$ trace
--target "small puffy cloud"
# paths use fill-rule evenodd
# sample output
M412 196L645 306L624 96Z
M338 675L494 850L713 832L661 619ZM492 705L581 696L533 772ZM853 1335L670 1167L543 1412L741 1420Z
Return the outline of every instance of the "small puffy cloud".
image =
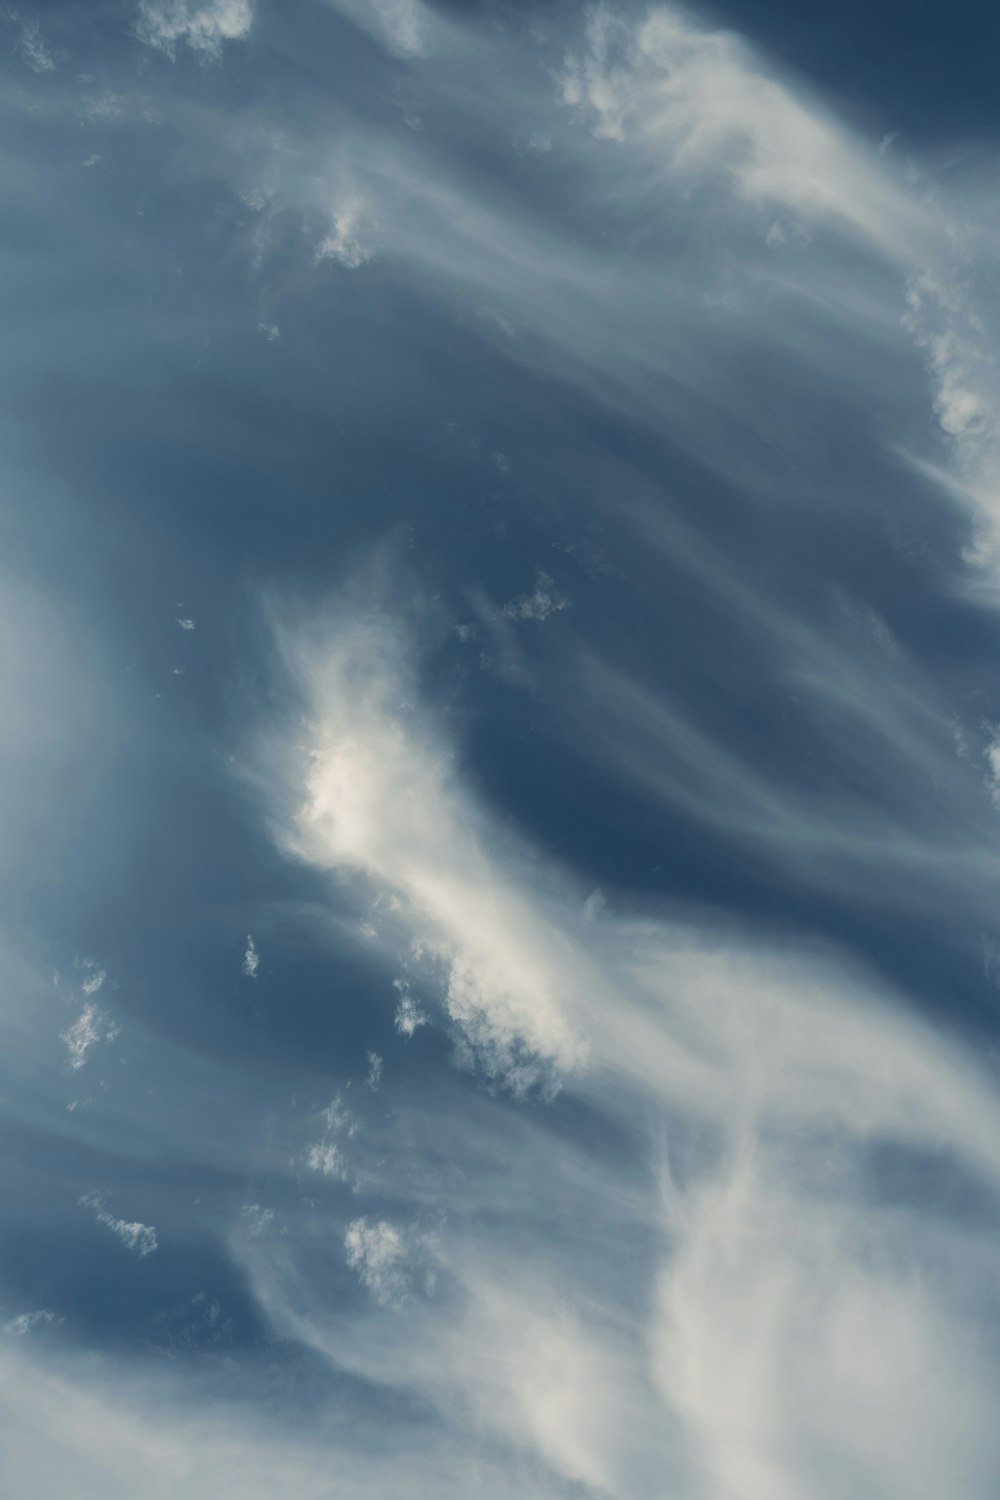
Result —
M305 1158L308 1169L335 1180L344 1180L347 1175L347 1166L342 1152L337 1144L331 1141L324 1141L313 1144L309 1149Z
M308 1169L334 1180L345 1181L348 1175L348 1163L343 1148L343 1142L354 1138L360 1130L360 1123L347 1109L338 1095L321 1114L323 1130L321 1137L308 1148L306 1155L306 1165Z
M247 946L243 956L242 971L248 978L255 979L258 973L260 960L252 935L247 934Z
M374 1051L369 1051L368 1056L369 1069L367 1077L367 1083L370 1090L377 1091L381 1084L383 1073L383 1058Z
M140 0L137 33L142 41L173 57L179 44L185 44L205 60L217 60L225 43L244 39L249 33L253 19L253 0L207 0L207 4L194 0Z
M321 1117L328 1132L335 1136L345 1136L350 1139L356 1136L361 1128L359 1122L344 1105L338 1094L322 1113Z
M113 1040L118 1034L118 1028L93 1001L88 1000L77 1019L67 1031L61 1034L61 1040L66 1044L71 1068L77 1070L85 1065L93 1048L101 1042Z
M345 1235L344 1243L348 1265L357 1272L361 1282L377 1301L385 1306L400 1302L407 1290L407 1279L405 1273L405 1245L402 1235L392 1224L384 1220L372 1221L360 1217L349 1225Z
M126 1248L136 1252L141 1259L157 1250L157 1238L155 1228L136 1221L129 1221L106 1214L99 1214L98 1219L112 1231Z
M543 621L552 614L566 608L570 601L556 589L550 576L541 571L537 575L534 590L530 593L521 595L510 601L503 608L503 614L512 619Z
M155 1228L137 1221L129 1221L113 1216L104 1206L104 1199L100 1194L92 1193L82 1196L79 1201L80 1206L90 1209L99 1223L105 1225L120 1241L125 1248L144 1258L158 1249L157 1235Z
M281 336L281 331L279 325L262 321L258 321L257 326L257 331L265 338L267 342L276 342Z
M333 259L348 269L356 269L373 257L374 245L369 226L370 216L365 200L355 193L348 193L339 199L330 210L330 228L316 251L316 260Z
M419 1007L411 994L408 982L404 980L397 980L393 982L399 996L395 1018L395 1029L401 1035L410 1039L418 1029L427 1023L428 1019L426 1015Z
M196 627L196 622L190 618L178 618L176 622L179 627L184 631L194 631Z

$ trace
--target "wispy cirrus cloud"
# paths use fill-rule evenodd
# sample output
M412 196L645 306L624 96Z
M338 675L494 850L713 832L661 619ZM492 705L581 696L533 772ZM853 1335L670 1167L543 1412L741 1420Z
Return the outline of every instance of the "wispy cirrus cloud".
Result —
M217 61L226 42L242 40L248 36L253 22L253 0L140 0L136 30L141 40L173 57L181 43L206 60Z
M243 1494L358 1494L779 1500L990 1495L997 1467L996 1242L1000 1123L995 1058L979 1041L993 961L997 754L989 626L957 605L963 523L976 516L987 571L994 433L986 229L960 225L969 202L861 133L749 44L676 8L465 17L404 3L270 9L151 1L133 12L144 46L85 82L63 66L41 76L59 171L22 173L63 229L47 188L101 131L102 173L78 172L72 242L93 259L99 330L41 365L36 337L19 339L19 389L96 391L116 419L106 452L82 429L67 450L68 483L130 548L141 587L74 582L43 606L25 585L2 591L16 792L5 858L12 888L32 862L48 967L92 941L114 958L137 1052L77 1113L57 1047L64 995L10 967L5 1033L25 1045L10 1073L21 1118L7 1202L27 1205L0 1258L12 1308L52 1306L68 1349L29 1351L16 1314L1 1364L0 1489L133 1496L154 1476L173 1497L236 1484ZM116 1384L112 1358L80 1375L70 1344L147 1345L197 1285L206 1309L248 1304L210 1376L179 1359L175 1386L139 1352ZM208 634L204 676L182 707L144 692L164 631L194 628L181 599L207 597L236 624ZM75 1069L110 1031L101 969L80 967L65 1046ZM110 1233L42 1293L30 1279L89 1220ZM70 783L79 785L80 855L37 832ZM231 731L256 741L251 808L226 794ZM241 604L269 576L291 602L261 632ZM234 947L231 911L261 911L270 984L252 935ZM395 526L408 567L357 566ZM455 615L473 609L464 640L493 651L494 678L456 647ZM88 807L106 722L116 785ZM38 545L72 554L74 503ZM79 671L94 618L104 631L100 672ZM110 328L132 391L101 373ZM121 1299L93 1293L103 1274L132 1278ZM152 512L134 533L133 471ZM171 1237L111 1210L133 1203ZM107 678L127 732L100 708ZM67 242L40 220L25 243ZM149 594L155 645L135 626ZM45 1152L45 1192L24 1191Z
M647 1165L627 1186L561 1156L539 1122L524 1149L532 1185L519 1200L533 1232L498 1231L495 1202L511 1150L504 1117L493 1116L476 1148L481 1200L444 1199L450 1222L434 1243L435 1274L449 1295L422 1297L377 1335L335 1309L288 1261L250 1252L246 1263L275 1325L307 1339L342 1367L433 1400L443 1422L468 1412L522 1452L535 1452L564 1479L616 1494L652 1493L655 1480L742 1500L815 1488L826 1452L882 1489L903 1476L919 1495L979 1483L991 1444L987 1397L998 1375L968 1320L966 1293L987 1305L995 1282L984 1235L913 1202L901 1163L966 1177L985 1206L1000 1185L1000 1102L988 1071L834 951L788 952L670 920L588 906L566 877L530 861L461 784L454 751L419 700L414 664L384 616L337 612L282 646L308 701L306 721L324 749L296 761L307 810L283 836L319 868L355 870L404 897L402 928L443 946L438 999L481 1069L520 1094L556 1062L562 1087L614 1129L647 1137ZM400 1305L407 1230L427 1209L408 1185L407 1167L375 1156L361 1189L395 1202L393 1218L353 1217L345 1230L345 1257L390 1319ZM517 963L476 986L474 1006L462 1005L464 952L473 968L502 947ZM633 1299L604 1256L628 1232L635 1236L640 1293ZM916 1423L924 1435L903 1464L899 1434ZM539 975L560 1011L539 1016ZM480 890L490 890L490 929L481 923ZM439 836L424 841L423 816L432 814ZM495 1352L487 1370L474 1352L487 1344ZM914 1364L934 1377L899 1381ZM566 1063L552 1041L574 1038ZM422 1129L448 1132L447 1114ZM581 1256L580 1223L594 1252ZM377 766L378 796L364 790ZM399 938L385 933L389 962ZM965 1291L949 1278L960 1264Z

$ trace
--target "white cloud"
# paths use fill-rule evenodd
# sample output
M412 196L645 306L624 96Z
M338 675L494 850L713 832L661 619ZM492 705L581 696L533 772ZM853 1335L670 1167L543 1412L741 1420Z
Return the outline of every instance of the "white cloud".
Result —
M307 1149L306 1164L310 1170L335 1180L345 1180L347 1176L347 1165L341 1150L336 1143L329 1141L315 1143Z
M408 1284L405 1269L406 1249L402 1234L386 1220L375 1221L359 1218L350 1224L345 1234L344 1243L348 1265L357 1272L360 1280L377 1302L389 1305L398 1303L406 1293Z
M903 246L906 226L920 221L871 154L819 108L770 75L735 33L706 30L677 7L656 6L641 23L602 5L591 12L584 49L568 59L562 82L563 101L584 114L597 136L612 141L637 143L662 155L670 168L683 175L720 172L747 201L827 219L897 254Z
M961 238L947 233L950 226L945 218L944 236L949 253L940 255L933 269L925 267L908 276L903 324L923 354L930 381L933 407L952 458L954 473L942 475L926 462L913 464L966 507L972 514L976 530L967 558L978 570L977 584L984 584L995 599L1000 558L1000 377L995 350L995 329L982 317L983 306L994 312L987 280L991 254L989 234Z
M91 1210L98 1222L104 1225L118 1238L125 1248L135 1252L141 1259L156 1251L158 1247L157 1236L155 1228L137 1221L128 1221L114 1216L103 1207L104 1201L102 1194L89 1193L79 1199L80 1205Z
M383 1058L374 1051L369 1051L368 1056L369 1068L367 1078L367 1083L370 1090L374 1092L378 1090L382 1081L383 1071Z
M328 0L331 6L360 28L376 38L390 54L398 58L413 59L425 54L433 24L432 13L418 0Z
M243 956L242 971L248 978L255 979L259 971L260 959L252 935L247 934L247 946Z
M51 1324L55 1318L55 1314L49 1310L41 1309L20 1314L6 1322L3 1326L4 1332L19 1337L23 1337L39 1324Z
M196 627L196 622L190 618L178 618L176 622L183 631L193 631Z
M398 1033L407 1038L411 1038L419 1028L428 1023L428 1018L420 1008L410 992L407 981L397 979L394 984L399 996L395 1017L395 1027Z
M497 834L468 804L452 773L447 752L415 713L399 709L407 700L406 665L395 628L383 617L371 614L312 643L286 637L287 657L309 700L311 725L308 763L292 773L305 776L304 800L286 838L299 853L323 867L357 870L398 901L397 927L409 930L413 957L439 985L467 1059L518 1091L537 1083L547 1088L584 1063L586 1050L568 1022L562 978L529 898L494 877L483 845ZM404 1033L413 1034L419 1011L402 980L399 1016Z
M248 1238L256 1239L263 1235L275 1218L274 1211L259 1204L255 1203L241 1206L241 1215Z
M85 967L91 971L87 979L82 982L81 989L85 995L92 996L100 990L106 979L106 971L101 968L97 968L92 961L87 961Z
M345 1181L349 1174L349 1165L343 1143L354 1139L360 1131L360 1123L345 1106L339 1094L320 1115L323 1131L322 1136L308 1147L305 1160L308 1169L334 1180Z
M207 60L217 60L225 43L245 39L250 31L253 19L253 0L141 0L138 12L137 32L141 40L173 57L179 44L183 43Z
M995 807L1000 811L1000 735L995 726L990 726L992 736L983 751L983 756L987 763L987 772L986 781L987 789Z
M341 196L330 209L328 230L317 249L317 260L334 259L346 268L353 271L371 259L375 249L370 208L365 199L354 191Z
M0 1475L6 1495L21 1497L69 1496L82 1500L204 1500L206 1494L264 1500L287 1494L298 1500L330 1500L333 1473L337 1500L369 1500L378 1495L400 1500L464 1500L484 1488L492 1500L562 1500L562 1490L512 1455L461 1452L432 1433L415 1450L398 1442L385 1423L359 1417L303 1426L291 1434L280 1434L275 1423L218 1402L213 1382L199 1378L196 1361L161 1362L158 1369L135 1368L114 1378L103 1361L102 1368L68 1357L32 1358L24 1341L6 1343L0 1358Z
M290 1252L247 1255L254 1286L278 1326L324 1351L338 1367L415 1395L541 1459L563 1479L614 1495L711 1493L720 1500L840 1500L843 1493L982 1494L999 1369L975 1330L997 1287L988 1232L872 1184L880 1153L898 1153L927 1173L956 1171L986 1201L1000 1182L1000 1100L992 1077L939 1029L913 1019L905 1004L832 952L791 953L622 913L623 901L595 902L520 846L463 787L448 743L423 707L402 631L372 612L370 578L361 604L283 642L307 703L305 754L275 760L292 781L278 803L293 809L288 839L321 867L360 873L386 896L378 938L389 954L408 943L407 970L427 993L436 985L468 1058L519 1094L554 1074L607 1128L607 1138L651 1142L628 1179L580 1141L541 1125L540 1111L488 1113L480 1135L469 1103L423 1101L388 1138L400 1154L374 1149L366 1185L397 1204L392 1220L368 1214L348 1226L344 1253L378 1305L408 1307L405 1320L371 1309L378 1333L342 1314ZM450 1224L433 1266L455 1295L417 1298L419 1243L403 1225L432 1209ZM851 600L849 622L881 634ZM922 1435L903 1453L900 1435L917 1427Z
M78 1070L85 1065L93 1048L103 1041L115 1040L119 1033L118 1028L92 1000L84 1004L78 1019L60 1036L68 1050L71 1069ZM84 990L92 994L84 984Z

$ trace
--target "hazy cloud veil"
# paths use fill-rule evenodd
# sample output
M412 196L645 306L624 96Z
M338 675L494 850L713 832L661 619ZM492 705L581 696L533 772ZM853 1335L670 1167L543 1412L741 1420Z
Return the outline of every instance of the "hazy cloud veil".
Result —
M849 4L832 22L768 0L730 11L514 0L53 0L4 8L3 483L0 492L3 1189L0 1228L0 1490L14 1499L238 1496L658 1500L928 1500L993 1496L1000 1462L1000 924L1000 418L993 81L979 67L998 26L975 8L919 22L893 59L881 10Z

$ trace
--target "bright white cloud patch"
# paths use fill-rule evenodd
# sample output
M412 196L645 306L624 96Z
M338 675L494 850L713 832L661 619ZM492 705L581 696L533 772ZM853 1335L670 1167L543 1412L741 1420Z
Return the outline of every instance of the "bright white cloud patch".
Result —
M389 53L398 58L417 58L425 52L431 25L431 14L420 0L327 0L330 4L353 23L376 38Z
M567 1500L992 1500L997 1488L1000 1125L997 1057L956 1042L964 997L997 982L996 841L985 794L1000 804L991 625L956 603L961 521L885 458L886 434L925 451L985 530L999 513L991 230L970 230L886 144L878 151L736 37L673 7L507 7L421 7L412 0L336 0L377 46L318 4L270 5L233 69L201 69L251 28L249 4L144 0L144 39L181 65L106 48L99 81L16 70L12 93L32 96L13 158L16 199L46 205L24 244L70 243L83 292L51 369L98 392L107 371L173 370L127 445L183 443L183 468L213 481L204 508L145 486L141 499L181 528L155 566L195 566L222 611L276 569L289 602L254 787L282 844L310 869L241 868L253 841L236 835L228 899L269 882L268 963L289 980L265 1014L227 993L260 976L256 941L233 942L231 982L175 1009L177 974L197 973L233 818L195 801L214 851L207 910L182 881L174 917L152 837L153 880L127 893L122 952L152 935L128 1069L67 1105L67 1070L51 1067L57 1025L75 1070L113 1033L97 962L76 963L70 984L5 983L5 1105L47 1171L15 1201L57 1269L76 1232L103 1239L107 1270L141 1271L143 1304L121 1298L127 1392L92 1389L114 1362L26 1336L53 1316L8 1308L0 1361L0 1491L14 1495L294 1495L297 1500ZM152 773L100 791L144 800L88 825L129 852L162 802L166 843L190 832L174 815L178 767L217 789L219 738L161 701L138 745ZM382 560L312 616L317 582L397 521L427 592ZM218 698L248 714L273 663L254 628L230 631L236 691ZM46 688L23 611L14 609L0 663L25 676L12 721ZM140 1352L179 1326L207 1341L232 1328L226 1364ZM187 632L190 582L157 576L148 629ZM65 886L135 865L86 841ZM93 1333L70 1300L89 1279L57 1274L67 1346ZM115 1216L140 1181L147 1216L177 1231L163 1258L153 1226ZM48 790L10 847L20 852L63 803ZM80 130L101 135L101 173L80 173ZM39 391L35 326L11 344ZM55 694L40 736L70 742ZM108 249L132 258L142 273L108 278ZM855 939L874 973L816 933ZM226 1224L239 1279L213 1260ZM121 466L74 465L81 486ZM81 1169L112 1191L79 1199ZM59 149L19 161L35 136ZM75 348L90 319L96 359Z
M370 208L363 196L352 192L341 196L330 210L329 229L317 248L317 260L334 259L350 271L356 269L372 258L374 247Z
M181 43L208 60L218 59L225 43L245 39L250 31L253 19L253 0L140 0L137 28L141 40L173 56Z
M618 142L635 142L664 155L666 163L682 176L709 170L721 173L748 201L829 219L896 253L906 225L917 217L875 163L873 157L836 122L771 75L735 33L707 30L679 8L658 5L637 25L630 15L600 5L590 15L585 48L569 56L561 85L564 103L584 113L597 137Z
M86 1001L77 1019L60 1037L67 1047L71 1069L78 1070L84 1066L94 1048L101 1042L113 1040L119 1035L118 1026L92 1001ZM94 989L99 988L99 983L94 985Z
M99 1223L107 1227L119 1240L125 1248L144 1258L157 1250L158 1246L157 1236L155 1228L137 1221L128 1221L114 1216L104 1206L103 1195L91 1193L81 1197L79 1201L81 1206L90 1209Z
M351 1223L346 1232L344 1242L348 1265L357 1272L362 1283L377 1301L383 1304L394 1304L401 1300L407 1289L407 1279L405 1275L405 1243L398 1229L386 1220L372 1221L360 1217Z
M288 641L289 660L310 700L313 739L305 774L305 802L287 838L300 853L326 868L354 869L375 880L398 904L397 928L409 926L411 956L439 986L466 1060L516 1091L557 1086L560 1075L583 1066L587 1050L568 1020L567 976L524 894L495 876L483 845L494 833L467 803L451 772L447 751L435 742L429 726L394 707L406 699L405 662L395 631L385 619L371 615L320 644ZM398 983L397 1029L410 1036L423 1019L405 979Z
M907 1205L885 1210L871 1184L881 1154L930 1167L942 1150L988 1194L1000 1179L1000 1103L991 1080L966 1056L831 953L795 956L651 919L633 920L531 861L461 786L448 745L421 704L402 638L364 605L348 620L284 643L309 705L306 758L295 761L308 789L291 842L321 867L358 871L396 901L373 936L390 951L399 943L424 994L436 985L463 1060L522 1096L554 1076L612 1128L654 1140L649 1175L630 1183L532 1125L516 1168L509 1157L518 1135L497 1118L467 1145L476 1170L438 1200L422 1172L457 1128L446 1112L432 1134L433 1104L417 1117L434 1142L412 1180L412 1161L384 1165L380 1185L400 1206L391 1219L364 1214L347 1227L345 1257L378 1304L408 1306L397 1335L371 1341L362 1330L325 1332L322 1297L254 1258L255 1285L292 1330L358 1373L453 1410L456 1402L502 1438L539 1455L565 1480L617 1496L691 1490L694 1479L719 1500L765 1500L826 1492L816 1479L835 1450L843 1473L863 1473L873 1493L892 1493L897 1478L923 1500L945 1491L976 1492L974 1468L986 1450L996 1372L981 1365L964 1300L990 1302L992 1254L982 1234ZM418 1298L413 1228L428 1200L449 1205L450 1234L434 1265L459 1295L425 1306ZM884 622L845 596L840 612L881 662L897 662ZM602 1246L641 1245L624 1291ZM404 1020L410 979L396 983ZM899 1433L922 1434L901 1457ZM962 1264L960 1296L946 1268Z

